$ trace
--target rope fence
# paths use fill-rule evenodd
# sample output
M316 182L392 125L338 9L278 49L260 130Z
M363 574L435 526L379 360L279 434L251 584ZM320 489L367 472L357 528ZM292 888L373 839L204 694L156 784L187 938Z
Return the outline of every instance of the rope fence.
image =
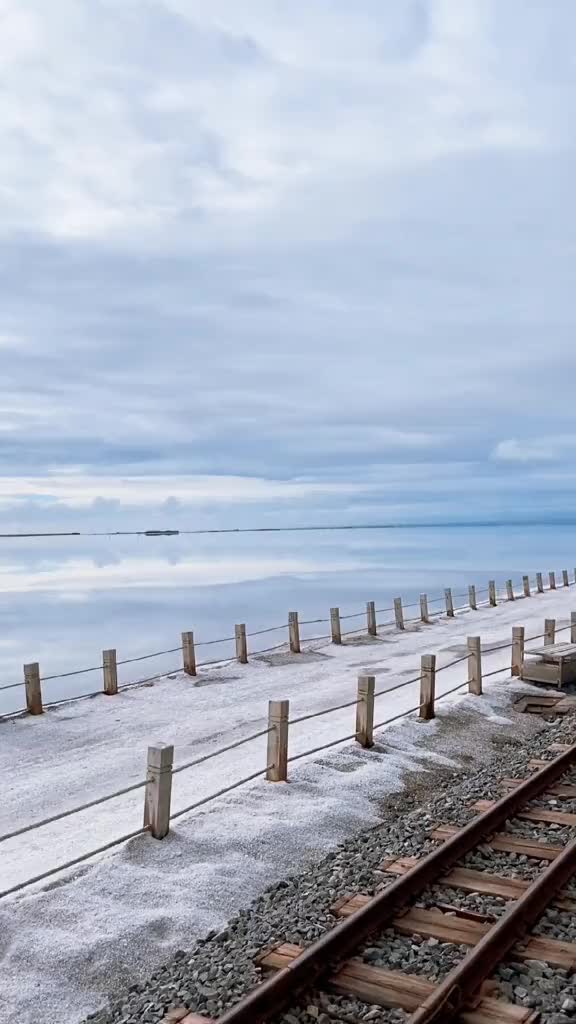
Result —
M502 600L503 592L492 579L487 587L480 588L470 585L467 592L453 594L450 588L446 589L443 597L420 595L420 601L403 604L401 598L395 599L393 607L375 609L374 602L368 602L365 610L341 615L338 608L331 609L331 618L317 618L299 621L297 612L290 613L288 622L247 632L245 625L237 625L234 636L196 641L192 632L182 634L182 642L179 646L118 660L116 649L103 651L101 664L41 676L38 662L24 665L24 680L0 685L0 692L24 688L26 696L26 708L18 709L0 717L9 717L23 713L40 714L44 708L55 706L68 700L44 702L40 684L96 672L103 672L103 690L77 695L83 697L96 696L100 693L112 695L129 688L142 685L181 671L194 677L199 669L218 665L224 666L235 661L245 664L248 660L247 639L287 629L289 633L288 644L290 653L301 653L300 627L330 623L331 633L304 638L303 642L308 644L328 641L340 644L344 638L358 634L360 630L341 631L341 622L366 616L369 636L378 636L378 630L393 627L403 631L406 624L419 623L428 624L443 612L428 612L428 605L443 602L448 619L464 609L478 610L478 606L495 605ZM179 652L183 654L183 665L148 677L118 685L117 668ZM196 648L231 643L236 643L236 657L220 658L202 662L196 662ZM548 574L548 586L544 585L542 573L536 573L535 583L531 576L524 576L522 597L532 596L532 586L536 587L538 593L557 589L556 573L551 570ZM558 574L562 579L562 587L574 586L576 582L576 568L570 581L568 571L564 569ZM274 652L286 646L284 641L274 646L250 652L253 657ZM517 599L512 580L506 580L505 601ZM420 607L420 615L404 620L404 610ZM394 619L378 623L375 616L394 611ZM468 597L468 606L454 607L453 598L459 599ZM477 601L478 594L489 594L488 600Z
M353 740L367 751L374 746L374 732L416 714L423 723L434 719L436 703L466 688L471 696L482 697L484 680L505 674L538 681L538 663L527 661L525 655L545 653L546 648L526 652L525 643L544 638L546 645L554 645L557 633L571 630L571 643L576 644L576 611L571 613L570 623L557 629L555 620L546 618L543 633L526 638L524 626L512 626L512 641L494 646L488 642L482 648L481 637L467 637L465 654L437 667L435 655L422 655L420 673L389 688L375 691L375 675L359 675L354 699L291 718L289 700L269 701L267 725L259 730L200 756L175 766L173 745L162 742L147 748L146 778L0 835L0 844L17 838L110 801L144 789L144 824L142 828L125 834L0 892L2 898L78 865L121 844L146 834L161 841L170 831L170 823L257 779L263 778L272 783L288 781L288 765ZM171 808L173 780L175 776L248 744L265 738L266 742L265 766L173 812ZM289 729L332 713L355 707L355 730L289 756ZM375 699L388 696L400 689L420 683L418 702L375 723ZM436 674L461 665L467 661L466 678L447 690L436 694ZM506 650L511 650L511 663L483 673L482 662Z

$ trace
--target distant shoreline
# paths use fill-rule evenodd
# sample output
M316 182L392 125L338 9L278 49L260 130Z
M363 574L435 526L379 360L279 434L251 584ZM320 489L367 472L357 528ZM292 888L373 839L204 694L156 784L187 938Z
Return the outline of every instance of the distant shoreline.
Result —
M168 529L89 531L52 531L17 533L0 533L0 539L83 537L137 536L154 537L250 533L266 533L340 531L434 529L488 528L557 527L576 527L576 522L555 520L515 520L505 521L488 521L434 522L336 525L314 525L279 527L208 528L188 530L184 529Z

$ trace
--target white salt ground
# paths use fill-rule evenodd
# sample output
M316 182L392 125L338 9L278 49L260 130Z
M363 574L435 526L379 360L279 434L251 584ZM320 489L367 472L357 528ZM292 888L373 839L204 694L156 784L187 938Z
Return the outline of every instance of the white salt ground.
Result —
M73 1024L160 965L178 948L187 947L208 929L217 928L272 882L303 867L355 831L378 822L378 800L402 788L403 773L456 762L426 748L438 725L410 718L381 732L375 750L365 751L350 742L293 762L288 785L255 781L175 821L171 834L162 843L144 836L0 902L1 1022ZM0 722L0 762L3 778L0 835L144 778L147 745L157 740L174 743L176 766L266 727L268 699L289 699L292 719L354 698L358 672L375 674L377 691L418 675L420 654L437 652L439 668L465 652L465 637L480 634L483 645L508 642L513 624L525 624L528 635L541 633L545 615L564 627L576 602L573 590L561 590L476 612L459 612L455 620L438 619L430 626L410 625L404 633L386 630L379 640L338 647L322 642L312 643L313 654L276 656L210 670L195 685L184 675L119 694L63 705L38 718L11 719ZM0 890L6 889L141 826L143 791L138 791L0 844ZM266 765L265 737L175 776L173 812ZM495 731L510 721L501 712L510 682L506 672L486 682L483 699L453 695L437 708L441 719L455 706L489 721ZM354 706L290 728L291 756L354 731ZM418 704L418 683L376 699L377 723ZM467 679L466 662L438 674L437 696ZM509 649L484 657L484 673L509 665Z

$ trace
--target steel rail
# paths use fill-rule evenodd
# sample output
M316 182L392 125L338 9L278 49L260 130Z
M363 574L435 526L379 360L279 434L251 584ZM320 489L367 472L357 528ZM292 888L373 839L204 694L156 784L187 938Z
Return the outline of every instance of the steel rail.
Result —
M350 957L359 945L375 931L384 927L387 921L425 888L439 878L489 835L496 831L523 805L544 791L576 761L576 743L513 790L494 803L492 807L474 818L459 831L423 858L406 873L395 880L368 903L311 944L287 967L282 969L247 995L219 1018L217 1024L261 1024L284 1010L302 990L314 985L320 976L333 971L336 966Z
M435 990L409 1018L409 1024L447 1024L457 1016L464 1007L474 1003L481 986L516 943L521 940L549 905L553 896L566 884L576 871L576 840L572 840L564 849L532 883L523 895L510 906L490 930L446 977Z

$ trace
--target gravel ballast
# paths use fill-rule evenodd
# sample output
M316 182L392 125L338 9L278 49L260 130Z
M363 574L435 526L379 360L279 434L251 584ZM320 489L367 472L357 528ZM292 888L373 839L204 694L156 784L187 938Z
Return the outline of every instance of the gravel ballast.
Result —
M265 947L283 941L307 945L335 924L330 908L339 900L360 891L371 894L392 878L381 870L384 861L391 857L421 855L436 845L427 836L436 823L463 824L475 814L469 807L476 799L495 799L503 794L498 780L504 776L522 778L528 775L527 763L536 756L551 757L546 751L551 742L572 742L576 725L573 715L547 723L538 717L513 714L511 725L492 736L479 761L464 752L457 772L439 766L423 777L406 778L404 792L386 800L380 808L381 824L350 839L302 873L280 880L234 917L220 933L211 933L189 950L181 950L147 981L132 985L121 1000L87 1018L90 1024L159 1024L169 1010L180 1006L215 1018L260 982L261 974L253 962ZM496 973L502 994L514 1002L540 1009L545 1024L576 1020L576 985L568 973L533 960L524 963L506 962ZM465 947L388 932L371 941L362 954L366 962L439 980L467 953ZM377 1008L348 997L312 992L281 1018L288 1024L361 1020L394 1024L407 1019L402 1011ZM547 865L520 856L498 853L484 846L467 856L462 865L529 880ZM433 886L417 902L423 906L437 905L439 901L497 917L508 905L502 899ZM575 829L513 819L506 831L536 840L561 844L574 837ZM575 916L550 908L534 932L576 943ZM456 746L467 723L451 721L445 729L455 729ZM567 811L570 801L560 801L557 808Z

